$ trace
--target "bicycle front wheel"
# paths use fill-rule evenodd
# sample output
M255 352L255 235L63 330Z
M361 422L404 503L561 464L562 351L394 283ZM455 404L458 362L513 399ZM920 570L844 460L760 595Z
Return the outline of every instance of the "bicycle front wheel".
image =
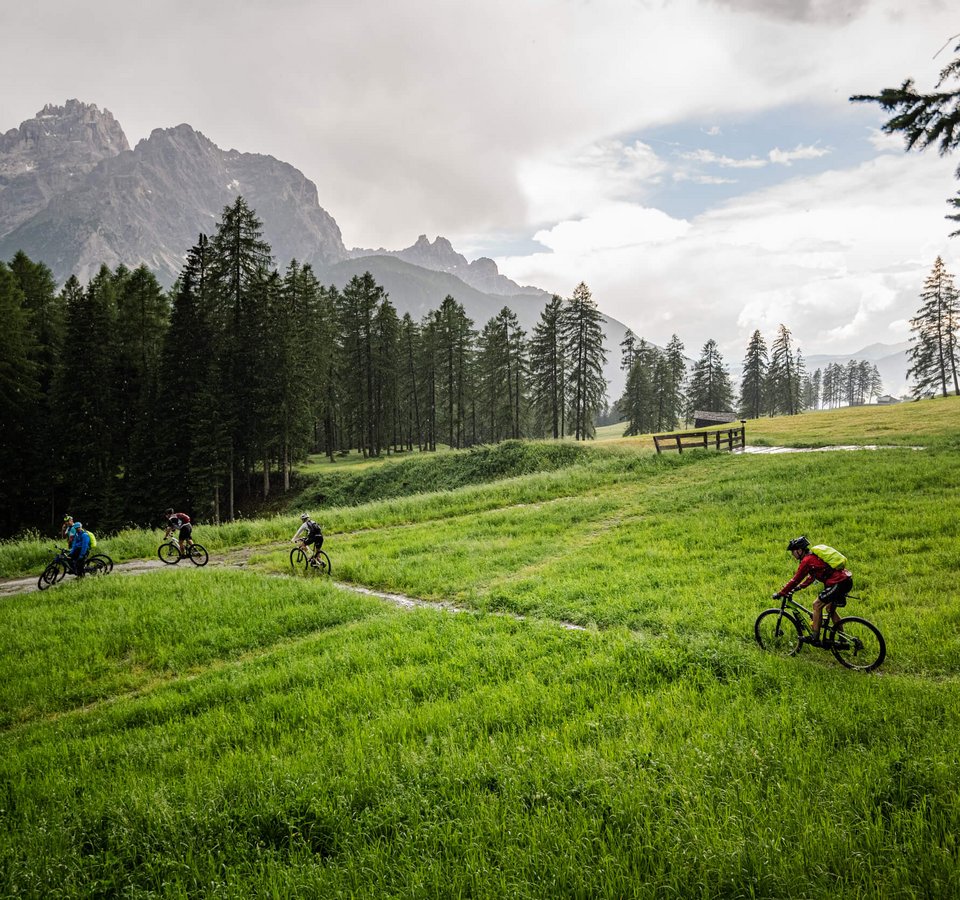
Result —
M848 668L865 672L874 670L884 661L886 652L885 641L878 628L867 620L857 617L847 617L842 619L835 632L831 649L834 656L842 665Z
M168 565L174 565L178 563L181 557L179 547L176 542L171 541L160 545L158 549L158 556L161 561Z
M771 608L761 613L755 623L755 637L759 645L765 650L781 656L793 656L799 651L801 632L800 627L791 614L784 612L777 608Z
M207 551L203 546L196 543L194 543L188 548L189 557L192 563L197 566L204 566L207 564L209 557Z
M64 578L66 574L66 567L63 563L54 561L50 563L45 569L38 580L38 589L42 591L58 582Z
M291 565L295 570L304 569L309 565L309 555L300 547L295 547L290 552L290 561Z

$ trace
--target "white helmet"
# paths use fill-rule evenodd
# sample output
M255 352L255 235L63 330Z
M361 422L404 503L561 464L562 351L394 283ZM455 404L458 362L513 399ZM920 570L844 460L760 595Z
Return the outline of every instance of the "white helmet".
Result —
M301 517L301 521L306 521L310 518L309 517L307 513L302 513L300 519Z

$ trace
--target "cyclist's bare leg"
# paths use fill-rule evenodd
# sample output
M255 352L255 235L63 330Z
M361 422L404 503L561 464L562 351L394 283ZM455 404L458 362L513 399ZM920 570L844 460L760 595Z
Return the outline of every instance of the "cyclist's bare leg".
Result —
M822 621L822 611L825 604L819 597L813 602L812 629L812 638L815 640L819 639L819 634Z

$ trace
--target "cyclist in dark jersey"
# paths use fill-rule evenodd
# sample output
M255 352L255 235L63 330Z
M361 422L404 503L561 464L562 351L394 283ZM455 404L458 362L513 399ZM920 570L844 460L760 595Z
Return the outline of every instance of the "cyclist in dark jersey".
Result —
M301 525L293 537L292 542L296 543L298 540L302 542L305 548L312 544L314 548L311 560L316 559L324 540L321 526L312 520L306 512L301 515Z
M179 529L178 540L181 554L185 553L185 548L192 545L192 523L189 515L181 512L174 512L173 507L166 510L166 516L168 524L165 536L165 539L169 538L172 533L175 529Z

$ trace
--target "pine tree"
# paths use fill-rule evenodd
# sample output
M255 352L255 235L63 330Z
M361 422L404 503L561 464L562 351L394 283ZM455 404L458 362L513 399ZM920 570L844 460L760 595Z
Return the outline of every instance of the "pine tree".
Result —
M476 371L478 398L479 433L482 440L488 443L496 443L511 436L513 427L513 413L510 361L510 351L506 320L499 316L489 320L480 333L477 344Z
M563 412L565 405L564 391L565 373L565 362L561 331L563 312L563 300L555 294L546 304L534 329L529 345L529 355L531 402L537 433L557 439L563 436Z
M695 410L728 411L733 405L733 395L731 382L715 340L709 339L702 349L701 355L692 368L687 394L688 416Z
M739 414L744 418L757 419L766 412L764 392L769 364L766 344L759 330L755 330L749 342L743 362L739 408Z
M257 300L264 296L263 284L272 269L272 250L264 240L262 223L240 195L233 204L225 208L210 244L210 263L206 277L210 285L211 309L209 318L216 341L214 354L218 364L215 381L232 387L223 398L223 413L225 446L216 455L226 457L228 478L228 517L233 520L236 510L235 475L244 470L250 477L258 449L255 438L256 426L251 373L257 364L256 356L262 349L262 310L258 309Z
M470 373L474 332L472 320L467 317L463 306L448 294L441 305L435 318L435 344L438 402L440 414L440 430L445 433L448 446L461 447L465 444L468 415L467 400L472 391L470 385Z
M911 319L912 345L908 352L911 365L906 375L914 382L914 396L919 397L926 391L939 389L943 396L948 395L948 384L952 383L954 393L960 393L960 382L958 378L958 331L960 327L960 295L954 285L953 277L946 269L942 259L939 255L921 293L922 304L915 317Z
M398 390L400 409L401 435L402 443L411 451L415 442L420 450L424 449L421 421L421 397L422 389L419 383L418 366L417 362L421 355L421 337L419 328L409 313L405 313L401 321L398 343Z
M65 284L66 320L64 351L55 376L55 408L64 479L66 483L65 499L74 514L92 528L111 528L122 524L123 512L117 482L118 435L115 423L123 401L116 388L113 362L116 357L114 342L117 305L113 273L103 265L98 273L84 290L74 277Z
M777 335L771 347L771 356L765 386L769 413L773 415L782 414L793 415L800 411L800 394L801 368L798 364L797 354L794 349L791 331L782 323L778 328Z
M0 261L0 321L4 322L0 334L0 422L4 423L0 431L0 534L10 534L23 524L29 513L27 502L28 495L26 476L37 473L31 458L34 413L41 396L37 365L30 359L33 342L29 332L25 298L17 279L7 266Z
M908 151L915 148L922 150L939 143L939 155L945 155L960 146L960 85L952 90L938 90L952 84L960 83L960 55L940 71L936 92L925 94L917 92L912 79L905 80L899 88L886 88L878 95L858 95L851 97L852 101L877 102L885 111L895 113L882 128L885 132L891 134L899 132L904 135ZM960 193L957 198L947 200L950 205L960 211ZM960 222L960 213L945 216L951 220ZM954 53L960 54L960 43L954 49ZM955 231L950 236L960 236L960 231ZM955 173L960 179L960 165Z
M23 455L16 484L23 505L21 514L10 518L19 518L21 524L35 526L44 521L52 527L60 523L55 488L58 479L57 460L57 429L52 403L52 389L54 374L61 357L65 316L63 297L58 292L50 269L44 263L34 263L22 252L18 252L8 266L22 293L22 307L25 317L23 337L28 360L34 367L35 386L38 392L26 432L15 443ZM23 390L29 393L32 389L28 381L24 381ZM18 326L12 323L9 330L16 334ZM14 441L12 433L7 440Z
M657 378L658 366L661 361L662 355L657 348L642 339L635 345L623 395L617 403L623 417L627 420L626 436L650 433L657 430L661 405Z
M586 284L581 282L565 305L561 329L565 358L568 362L566 387L571 419L568 429L578 441L593 437L595 430L595 417L604 404L607 385L602 371L606 360L601 315Z
M655 429L659 431L676 428L682 420L685 407L685 387L687 368L683 354L684 346L677 335L673 334L663 353L658 355L654 375L657 399L657 408Z

